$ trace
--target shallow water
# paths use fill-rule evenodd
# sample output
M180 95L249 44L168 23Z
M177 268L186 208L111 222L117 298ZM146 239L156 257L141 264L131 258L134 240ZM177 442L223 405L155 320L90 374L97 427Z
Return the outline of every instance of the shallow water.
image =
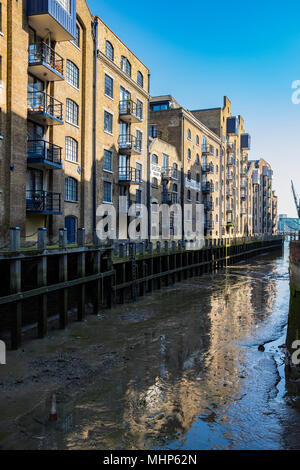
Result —
M102 340L109 337L113 352L126 345L124 361L108 370L104 377L99 377L87 386L86 392L77 401L65 402L60 420L53 426L48 424L39 429L40 442L34 445L39 448L101 449L300 449L300 411L294 398L286 392L283 351L278 347L285 342L289 303L288 248L286 244L285 255L267 254L231 267L217 274L194 278L140 299L137 303L119 306L110 312L106 312L100 320ZM258 351L258 345L265 343L265 352ZM25 428L28 417L22 422Z

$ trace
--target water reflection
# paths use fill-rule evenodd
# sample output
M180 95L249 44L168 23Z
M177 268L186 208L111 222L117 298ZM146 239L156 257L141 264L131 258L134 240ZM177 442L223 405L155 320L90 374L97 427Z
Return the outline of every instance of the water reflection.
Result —
M214 449L218 448L237 449L283 448L297 446L286 441L289 419L288 404L279 392L280 375L278 371L282 357L276 341L282 342L287 316L287 302L289 287L287 257L273 255L259 257L247 264L229 267L227 271L192 279L142 299L135 304L122 306L105 315L101 323L100 343L108 337L113 349L126 345L126 354L122 363L115 364L105 377L101 377L89 387L89 391L74 403L63 399L61 405L68 420L67 426L49 430L49 425L44 426L41 448L100 449L136 449L163 448ZM259 352L257 345L272 340L264 353ZM299 426L299 414L293 415L293 427Z

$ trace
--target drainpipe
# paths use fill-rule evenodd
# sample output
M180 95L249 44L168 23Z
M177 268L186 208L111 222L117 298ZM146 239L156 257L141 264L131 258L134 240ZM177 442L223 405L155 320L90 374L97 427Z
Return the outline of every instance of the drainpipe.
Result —
M92 221L93 229L93 237L96 230L96 221L97 199L97 140L96 136L97 124L97 72L98 60L97 56L98 46L98 19L96 16L92 26L92 30L94 45L94 67L93 90L93 167L92 176L93 184L92 182L93 194L93 223Z
M150 133L149 134L150 128L150 72L148 75L148 95L149 93L148 102L148 115L147 136L147 200L148 222L148 240L150 243L151 233L151 183L150 178L151 180L151 167L150 146L150 141L149 137Z
M184 167L185 155L185 149L184 140L185 142L184 129L185 119L183 114L183 112L181 116L182 118L182 131L181 129L182 137L181 135L182 141L182 161L181 180L181 199L182 219L182 240L183 242L185 238L184 235L184 192L185 194L184 187L185 180L184 176L184 172L185 166Z

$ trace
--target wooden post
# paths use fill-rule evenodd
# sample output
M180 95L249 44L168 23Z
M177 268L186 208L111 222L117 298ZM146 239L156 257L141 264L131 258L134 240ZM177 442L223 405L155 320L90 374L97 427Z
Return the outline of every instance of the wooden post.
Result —
M86 291L86 287L85 283L83 283L78 286L78 293L77 314L77 319L78 321L82 321L84 319L85 315L85 311ZM84 278L85 276L86 269L85 262L85 251L82 251L82 252L78 254L77 261L77 274L79 278Z
M41 338L45 337L47 334L48 321L47 294L42 294L39 299L38 325L38 337ZM47 286L47 257L42 255L38 262L37 271L37 281L38 287Z
M12 349L17 349L21 346L22 328L22 301L17 301L13 306L12 318L11 337L11 345ZM10 266L10 290L11 294L21 292L21 260L17 259L18 260L12 260Z
M95 281L94 286L94 314L98 314L100 310L102 302L101 295L101 280L100 278ZM93 273L96 274L100 274L101 270L101 254L100 250L98 250L93 252Z
M60 320L60 328L63 329L67 327L68 321L68 287L61 289L60 294L60 304L59 308L60 308L59 314ZM61 254L59 258L59 282L66 282L68 279L68 264L67 260L68 254Z

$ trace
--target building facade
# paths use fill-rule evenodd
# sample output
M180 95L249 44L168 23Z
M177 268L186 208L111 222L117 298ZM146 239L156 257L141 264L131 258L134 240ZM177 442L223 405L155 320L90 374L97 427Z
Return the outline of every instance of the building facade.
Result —
M243 117L232 115L230 100L225 96L223 107L203 110L188 111L169 95L150 98L150 75L148 67L118 38L102 20L91 13L86 0L12 1L5 0L0 2L0 235L0 246L5 246L10 227L20 227L23 239L27 242L36 241L38 228L47 228L50 242L57 243L59 228L66 227L68 243L76 243L77 228L85 226L87 240L93 240L98 218L112 205L116 212L116 237L122 240L128 239L127 224L137 216L144 216L138 207L142 204L155 211L155 204L179 204L184 217L195 222L195 208L200 204L204 204L204 220L205 236L210 239L250 235L257 233L274 233L277 214L277 199L273 191L271 169L268 163L249 162L250 136L245 131ZM170 217L170 237L174 232L174 220ZM150 236L152 224L149 214L147 232ZM191 212L184 213L186 203L193 208ZM157 236L163 235L161 225Z

